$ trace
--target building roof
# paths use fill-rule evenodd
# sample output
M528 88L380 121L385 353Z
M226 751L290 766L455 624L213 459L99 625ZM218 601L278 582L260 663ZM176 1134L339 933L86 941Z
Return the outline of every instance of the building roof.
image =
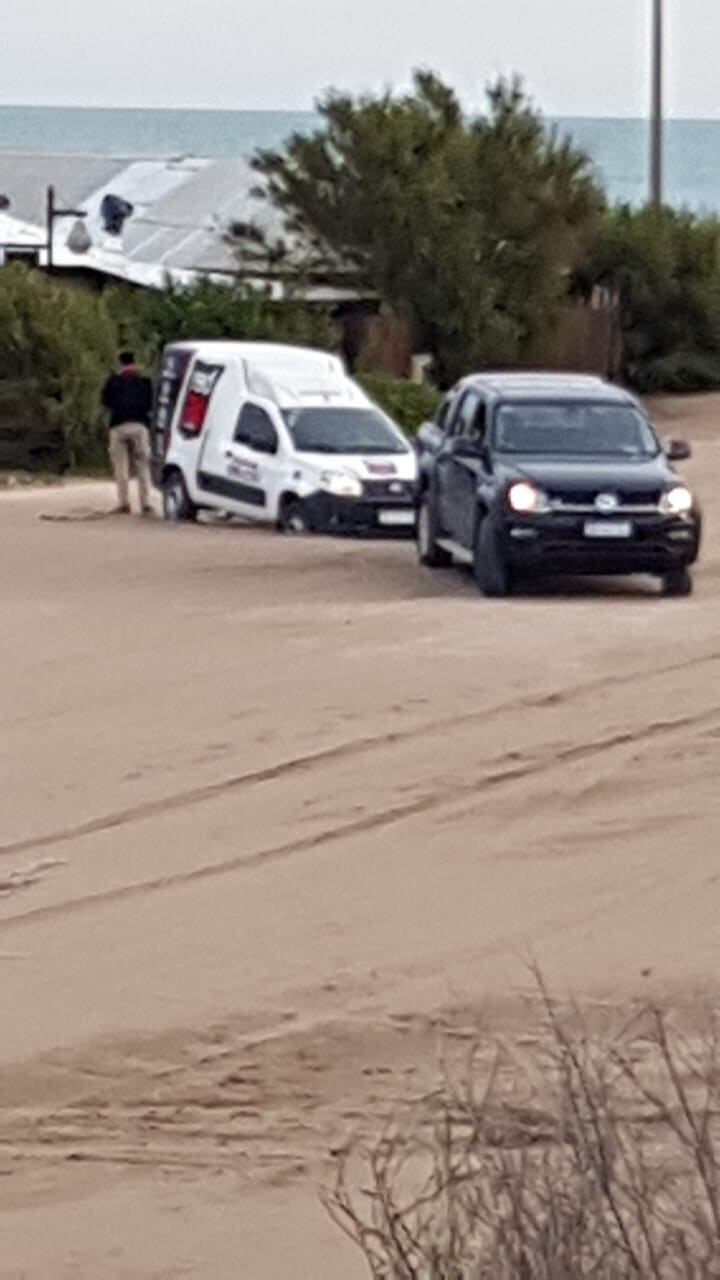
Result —
M0 244L6 249L24 249L29 251L41 249L46 244L46 237L44 231L36 226L14 217L7 212L0 211Z
M56 186L58 202L65 207L81 207L84 201L98 188L106 183L129 164L128 160L110 157L12 152L2 151L0 155L0 195L6 196L10 202L8 211L12 216L41 228L45 227L47 187Z
M265 282L268 270L262 256L252 250L253 237L262 236L271 244L282 244L288 260L301 251L300 242L286 231L282 215L263 194L262 180L246 159L208 159L189 157L135 159L12 152L0 154L0 193L9 199L7 214L34 229L45 238L47 187L54 185L59 207L84 210L92 247L82 255L72 250L67 243L73 220L60 218L55 225L53 252L55 266L95 271L140 285L162 287L168 279L183 285L203 276L226 278L239 275ZM134 207L118 235L107 232L101 212L104 198L111 194ZM307 295L330 300L353 296L352 290L323 286L320 281ZM249 231L244 259L230 230L239 226ZM9 227L0 222L0 252L8 243Z

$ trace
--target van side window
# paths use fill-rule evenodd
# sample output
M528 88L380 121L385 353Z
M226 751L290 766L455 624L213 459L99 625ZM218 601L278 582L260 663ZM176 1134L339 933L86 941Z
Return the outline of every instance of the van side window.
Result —
M242 444L256 452L268 454L276 454L278 447L278 436L274 425L268 414L259 406L249 403L243 406L238 419L233 438L236 443Z

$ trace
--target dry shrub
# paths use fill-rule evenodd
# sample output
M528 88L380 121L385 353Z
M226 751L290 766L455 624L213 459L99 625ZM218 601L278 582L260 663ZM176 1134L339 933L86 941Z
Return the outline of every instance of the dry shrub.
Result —
M563 1017L545 994L547 1032L523 1058L498 1042L491 1055L480 1044L462 1069L445 1070L442 1087L413 1105L401 1108L377 1138L355 1142L338 1161L335 1185L324 1198L332 1217L362 1250L371 1276L379 1280L616 1280L627 1277L703 1278L720 1276L720 1216L718 1026L710 1014L702 1034L682 1033L665 1011L647 1007L618 1033L595 1038L574 1017Z

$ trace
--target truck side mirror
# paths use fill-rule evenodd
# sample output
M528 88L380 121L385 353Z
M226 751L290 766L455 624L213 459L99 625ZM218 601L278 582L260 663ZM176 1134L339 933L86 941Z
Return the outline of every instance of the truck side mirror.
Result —
M666 442L665 451L668 460L675 462L684 461L690 458L692 453L691 447L688 442L676 439L671 439Z
M441 433L436 423L432 421L424 421L418 429L415 439L416 443L430 450L435 450L438 445L438 441L441 437Z

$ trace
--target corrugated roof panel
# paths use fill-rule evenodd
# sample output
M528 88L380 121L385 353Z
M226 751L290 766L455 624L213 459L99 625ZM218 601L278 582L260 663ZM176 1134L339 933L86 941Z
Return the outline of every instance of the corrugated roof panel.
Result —
M42 248L46 246L46 236L43 230L33 225L21 221L0 210L0 246L17 246Z
M212 236L203 233L183 244L177 245L166 262L174 269L199 271L205 274L215 272L230 274L238 272L238 255L232 245Z
M220 242L234 221L253 223L264 230L280 233L281 221L267 201L257 199L251 194L258 185L258 177L245 161L221 161L208 164L205 168L188 176L186 181L164 196L138 217L127 222L126 247L131 255L137 253L148 229L163 225L176 231L179 245L185 233L202 228Z
M282 213L256 193L263 181L245 158L212 160L193 158L127 160L95 157L0 153L0 193L6 193L13 202L9 213L43 229L47 184L55 184L60 202L87 210L86 226L93 242L91 251L79 259L67 249L67 224L56 226L55 260L62 267L78 265L159 288L169 273L185 284L197 273L225 275L243 271L251 276L262 264L253 262L252 241L243 257L227 237L232 224L254 226L272 241L283 238L291 252L298 247L298 238L286 232ZM118 195L134 207L119 236L106 232L100 210L106 194Z
M128 160L109 157L46 155L32 153L0 152L0 194L6 195L11 202L9 212L18 219L41 226L45 224L47 188L52 185L56 186L58 202L67 207L79 207L97 189L127 168Z

